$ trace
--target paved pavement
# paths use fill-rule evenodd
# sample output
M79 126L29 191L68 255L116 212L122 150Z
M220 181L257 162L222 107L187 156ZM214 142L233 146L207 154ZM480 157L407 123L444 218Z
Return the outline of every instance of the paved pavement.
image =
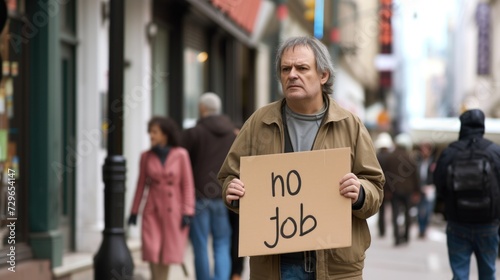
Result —
M186 275L182 266L180 265L173 265L170 267L169 276L168 280L196 280L194 269L194 258L192 249L191 244L189 244L185 254L184 266L187 273ZM150 278L149 265L141 260L140 252L135 252L133 256L135 264L134 276L133 280L149 280ZM248 263L248 259L246 259L246 263L244 264L247 269L243 272L242 279L249 279ZM210 250L209 252L210 256L209 260L213 259Z
M365 262L364 277L365 280L437 280L452 279L447 257L446 238L444 233L445 223L437 218L436 216L430 228L426 239L417 239L417 224L412 224L410 242L406 245L395 247L393 241L391 234L382 238L378 237L378 232L376 228L376 222L378 217L374 216L368 220L372 236L372 243L367 252L367 257ZM185 276L180 265L172 266L170 271L169 280L195 280L193 262L192 248L190 247L186 250L185 265L189 275ZM134 254L136 265L134 280L142 280L149 279L149 269L147 265L140 260L140 254ZM471 272L470 279L478 279L475 261L474 258L471 262ZM248 266L248 261L247 261L242 279L249 279ZM500 258L497 262L497 273L496 277L500 280ZM387 233L392 233L390 226Z
M428 230L426 239L417 239L417 224L412 224L409 244L394 247L394 240L392 237L392 228L388 229L384 238L379 237L376 225L377 217L371 217L369 221L372 237L372 244L367 253L367 258L365 262L364 279L369 280L375 280L382 279L386 280L399 279L409 280L418 279L435 280L451 279L452 277L448 264L445 231L445 223L441 222L433 224ZM476 273L476 269L472 269L471 279L477 278Z
M368 219L372 235L372 244L367 253L367 258L365 262L364 277L365 280L398 280L402 279L407 280L435 280L452 279L452 275L448 261L445 230L446 224L439 216L434 216L431 225L428 229L427 235L425 239L418 239L418 225L414 223L411 228L411 235L410 242L403 246L395 247L391 234L383 238L378 237L378 231L376 226L377 216ZM469 279L478 279L476 261L473 255L471 262ZM496 264L497 269L496 278L500 280L500 259L497 259ZM392 233L391 229L388 229L387 233Z

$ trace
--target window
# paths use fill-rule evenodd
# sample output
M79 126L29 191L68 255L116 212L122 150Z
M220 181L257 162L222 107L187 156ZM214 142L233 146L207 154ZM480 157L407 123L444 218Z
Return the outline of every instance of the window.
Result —
M158 24L158 32L154 38L153 49L153 71L152 88L153 96L152 109L153 115L158 115L167 116L169 112L168 111L167 101L169 97L168 86L168 81L169 75L163 75L163 73L169 73L169 67L168 57L169 51L169 37L168 30L162 25Z
M190 47L184 48L184 98L184 106L183 127L186 128L194 126L198 117L198 99L205 90L205 81L207 77L206 64L209 55L206 52L197 50Z

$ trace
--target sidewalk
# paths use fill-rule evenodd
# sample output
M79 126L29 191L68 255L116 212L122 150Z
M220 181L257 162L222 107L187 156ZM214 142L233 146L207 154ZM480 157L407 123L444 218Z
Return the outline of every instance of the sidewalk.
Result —
M418 224L412 223L410 242L406 245L395 247L392 235L392 227L386 228L386 236L382 238L378 237L377 223L378 217L377 215L368 220L370 228L372 239L371 247L367 250L367 257L365 261L364 280L419 280L423 279L428 280L435 280L452 279L452 275L448 260L445 229L446 223L438 218L434 217L433 222L428 229L427 239L418 239ZM470 266L470 275L469 279L478 279L476 261L473 255ZM496 265L496 278L500 280L500 259L497 258Z
M364 280L419 280L423 279L428 280L436 280L451 279L452 275L449 267L447 253L445 229L445 223L436 218L429 229L428 234L426 239L417 239L418 231L416 224L412 224L410 242L405 245L396 247L393 245L392 228L389 222L386 232L386 237L379 238L376 223L379 216L375 215L368 220L372 238L372 243L366 254L367 254L363 276ZM172 266L169 275L169 280L195 280L192 247L189 245L186 252L185 259L185 265L189 275L185 276L180 265ZM140 256L140 252L136 251L133 255L136 266L133 280L150 280L148 264L141 261ZM471 261L471 268L470 279L478 279L477 272L476 263L474 256ZM242 279L249 279L248 262L248 257L245 263L244 271ZM500 280L500 260L497 258L497 272L496 277Z
M192 247L190 243L189 244L185 254L185 260L184 262L186 270L188 274L187 277L184 273L181 265L174 265L170 267L169 276L168 280L196 280L194 268L194 259ZM135 265L134 276L133 280L149 280L150 278L149 264L142 261L141 256L139 251L133 253L133 256ZM244 271L241 279L249 279L248 263L248 259L247 257L244 267ZM210 249L209 252L210 256L209 260L213 260Z
M182 280L195 280L194 269L194 262L191 245L190 244L186 251L184 264L188 274L189 275L185 276L181 265L174 265L170 266L169 279ZM135 265L134 274L133 280L147 280L151 279L150 276L149 264L141 260L141 252L135 252L133 255Z
M386 236L382 238L378 236L377 221L379 216L374 216L368 220L372 237L371 247L367 250L367 257L365 262L364 279L369 280L376 280L380 279L389 280L401 279L410 280L419 280L423 279L430 280L435 280L451 279L452 275L448 263L445 230L445 223L433 224L428 228L427 239L418 239L418 226L413 223L410 232L410 239L409 243L398 247L394 246L394 239L392 235L392 226L389 224L386 230ZM477 278L476 269L471 267L471 279Z

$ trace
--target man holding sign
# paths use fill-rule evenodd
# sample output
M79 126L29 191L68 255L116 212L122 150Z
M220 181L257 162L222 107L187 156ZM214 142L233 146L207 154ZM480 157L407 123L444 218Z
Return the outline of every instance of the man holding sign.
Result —
M314 38L304 37L286 39L279 48L276 63L277 76L280 80L285 98L259 109L246 121L231 148L219 173L219 179L223 187L223 198L230 209L237 212L239 207L234 202L245 196L245 183L240 178L240 157L278 154L286 152L295 152L344 148L349 148L348 155L350 172L331 182L331 188L338 190L337 194L350 201L352 211L351 224L351 234L352 246L333 249L327 246L319 249L288 253L258 255L250 258L250 279L362 279L362 270L364 265L365 251L369 247L371 239L366 219L378 212L383 196L384 176L377 160L370 136L359 118L341 107L329 96L333 93L334 68L328 50L321 42ZM302 184L300 171L289 170L287 174L271 174L274 196L293 196L314 188L314 184ZM300 211L300 216L294 220L301 234L311 234L315 227L320 225L311 213L310 207L301 204L296 211ZM278 245L280 236L286 238L291 236L291 232L283 232L286 228L285 224L279 227L279 210L276 206L276 212L264 218L276 223L277 231L282 230L281 234L276 234L276 239L268 238L266 245L271 249ZM323 197L326 193L318 192L316 197ZM257 210L261 205L253 205Z

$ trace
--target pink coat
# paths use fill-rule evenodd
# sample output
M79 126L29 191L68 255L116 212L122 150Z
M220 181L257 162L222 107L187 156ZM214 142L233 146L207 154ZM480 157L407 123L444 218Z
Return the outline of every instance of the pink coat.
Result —
M146 151L141 155L140 170L136 191L132 207L132 214L138 214L139 208L146 184L146 178L150 178L149 193L142 214L142 250L143 260L154 263L171 264L182 264L188 238L188 227L181 229L182 215L194 215L195 198L194 191L194 185L189 155L185 149L180 147L171 148L163 167L158 156L153 151Z

